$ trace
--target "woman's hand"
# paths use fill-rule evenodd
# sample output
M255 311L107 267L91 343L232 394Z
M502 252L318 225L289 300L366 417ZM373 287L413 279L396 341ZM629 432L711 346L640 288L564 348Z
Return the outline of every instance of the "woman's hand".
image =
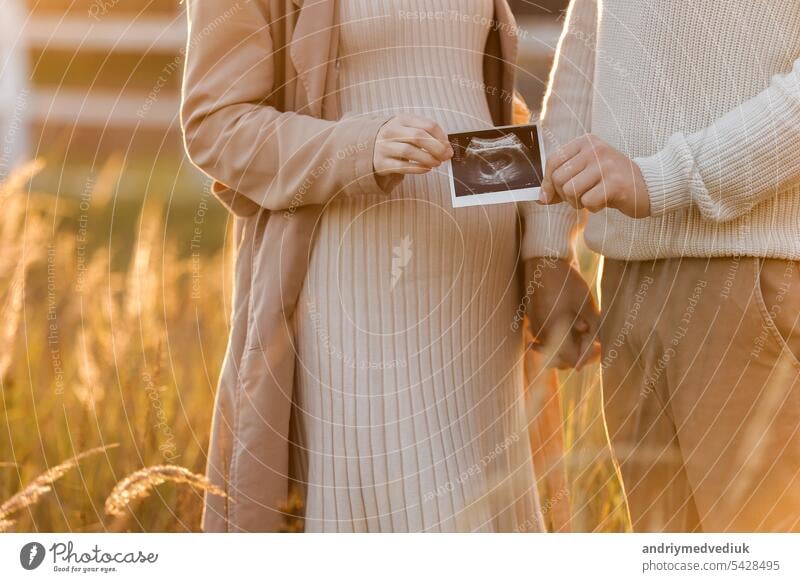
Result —
M382 126L377 135L374 151L373 166L377 176L384 177L394 174L424 174L437 167L452 157L453 151L442 128L435 121L412 115L397 115Z

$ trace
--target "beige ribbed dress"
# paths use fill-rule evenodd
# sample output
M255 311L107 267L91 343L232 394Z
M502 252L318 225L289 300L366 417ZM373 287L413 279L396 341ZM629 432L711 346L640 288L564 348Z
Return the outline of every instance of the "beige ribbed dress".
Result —
M512 324L521 297L516 272L519 251L518 218L514 204L453 210L444 168L423 176L409 176L389 197L337 199L327 208L319 227L297 315L299 429L307 467L306 531L527 531L540 529L541 522L522 400L522 339ZM344 115L412 113L432 118L450 132L490 126L490 115L482 86L483 52L493 12L493 0L341 0L338 5L341 28L340 91Z

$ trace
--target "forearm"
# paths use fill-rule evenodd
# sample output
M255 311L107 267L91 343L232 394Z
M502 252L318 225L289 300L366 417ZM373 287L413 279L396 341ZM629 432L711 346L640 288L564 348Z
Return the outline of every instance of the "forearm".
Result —
M594 70L597 9L596 0L574 0L570 5L562 34L559 41L542 109L541 124L547 154L551 154L574 138L590 130L592 95L592 81ZM534 203L523 203L520 208L526 224L522 243L523 259L545 256L568 259L572 257L572 244L579 228L579 212L565 204L544 206Z
M544 137L546 154L552 153L576 137L590 131L593 82L596 52L597 5L595 0L573 0L569 6L563 30L559 40L542 107L541 120Z
M341 193L382 192L373 175L372 150L378 130L387 119L365 118L331 121L279 110L272 106L275 88L276 49L270 36L270 17L265 6L255 1L236 5L236 10L221 0L190 0L188 5L189 19L189 38L184 79L182 119L186 149L193 163L217 182L216 190L227 189L245 197L253 205L274 210L309 204L321 204Z
M709 126L695 133L673 135L665 148L653 156L636 159L649 189L652 215L659 215L692 206L696 207L706 219L721 222L734 219L747 213L760 202L776 196L800 184L800 61L796 61L791 72L774 78L767 89L723 116Z
M373 174L372 157L376 134L386 119L369 118L331 122L289 112L280 112L271 107L245 104L227 107L205 117L194 127L191 120L186 124L186 146L192 160L198 167L215 180L264 208L277 210L310 204L322 204L339 194L381 193Z

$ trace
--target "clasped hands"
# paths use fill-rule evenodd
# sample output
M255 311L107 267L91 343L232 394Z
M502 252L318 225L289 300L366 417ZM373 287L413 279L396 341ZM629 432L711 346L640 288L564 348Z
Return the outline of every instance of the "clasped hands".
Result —
M573 140L549 156L542 185L543 199L540 204L553 204L565 202L577 209L584 208L593 213L608 208L613 208L632 218L645 218L651 214L648 188L638 165L631 159L598 137L589 133ZM527 286L539 289L528 305L528 317L532 332L536 339L536 349L546 354L547 365L560 368L580 368L599 357L597 335L600 316L589 287L575 268L564 260L530 259L525 266Z

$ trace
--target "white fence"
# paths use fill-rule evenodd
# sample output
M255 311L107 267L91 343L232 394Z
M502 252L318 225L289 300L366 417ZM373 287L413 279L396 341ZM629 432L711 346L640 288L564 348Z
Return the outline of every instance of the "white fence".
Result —
M24 26L24 38L29 50L59 50L74 54L84 51L93 51L109 54L121 51L143 55L175 55L174 69L179 69L182 65L178 56L185 43L186 31L184 14L177 12L174 16L146 17L132 15L127 19L105 15L101 18L84 17L30 16ZM167 129L176 127L179 104L178 91L160 90L156 100L145 91L122 87L114 88L38 86L32 88L30 102L27 108L30 120L37 123L104 128L110 127ZM540 93L559 33L560 23L551 17L526 17L519 22L524 33L520 35L520 64L532 74L520 76L520 84L531 93ZM147 102L147 115L141 115L141 108ZM170 73L180 75L180 69Z
M132 16L128 19L104 17L100 19L50 16L38 16L30 18L25 27L25 40L30 50L59 50L74 54L84 51L93 51L108 54L126 52L140 55L177 55L185 43L186 31L184 14L176 14L173 18ZM38 86L33 88L30 109L31 120L40 123L74 125L89 127L132 127L165 129L175 125L179 106L178 91L160 91L154 100L150 92L122 87L118 88ZM172 73L179 75L183 63L176 57ZM143 104L147 104L146 116L142 114Z

